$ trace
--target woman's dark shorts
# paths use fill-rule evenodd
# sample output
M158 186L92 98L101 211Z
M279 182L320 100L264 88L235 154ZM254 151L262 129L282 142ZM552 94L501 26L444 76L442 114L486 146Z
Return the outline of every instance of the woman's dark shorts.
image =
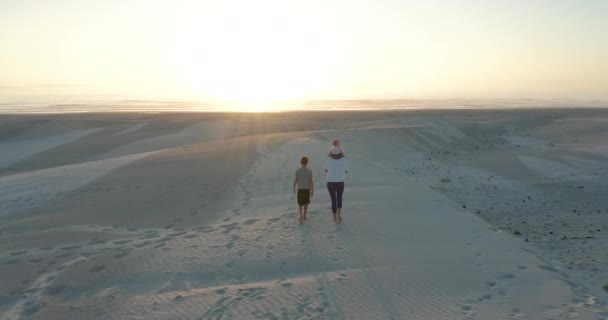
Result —
M302 206L310 204L310 189L298 189L297 193L297 197L298 205Z

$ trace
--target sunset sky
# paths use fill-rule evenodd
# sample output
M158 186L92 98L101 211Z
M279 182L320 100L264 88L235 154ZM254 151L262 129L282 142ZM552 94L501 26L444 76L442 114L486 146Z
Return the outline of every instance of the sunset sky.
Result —
M546 98L608 98L608 0L504 0L471 1L323 0L289 1L282 0L170 1L133 0L0 0L0 97L20 95L113 95L145 99L210 99L252 101L303 99L415 98L502 98L519 97Z

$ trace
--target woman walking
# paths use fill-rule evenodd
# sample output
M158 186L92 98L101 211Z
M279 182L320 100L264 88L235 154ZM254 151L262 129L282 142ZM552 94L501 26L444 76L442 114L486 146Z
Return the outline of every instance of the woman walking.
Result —
M333 140L331 149L329 152L325 165L327 187L329 192L332 204L332 211L335 224L336 223L341 223L342 219L342 198L344 190L344 186L346 175L348 171L348 162L344 155L342 148L338 140Z

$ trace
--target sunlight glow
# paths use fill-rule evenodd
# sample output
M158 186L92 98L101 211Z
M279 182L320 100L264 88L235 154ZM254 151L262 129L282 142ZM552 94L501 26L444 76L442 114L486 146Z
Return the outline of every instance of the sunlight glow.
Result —
M174 37L169 47L168 60L174 81L194 97L232 102L250 106L253 110L269 109L265 105L272 101L305 99L310 98L309 94L324 85L323 80L328 77L331 67L325 63L323 56L330 56L318 48L328 41L320 28L296 24L285 17L269 15L262 8L253 6L247 10L231 13L230 18L216 20L213 27L217 31L197 37L191 33L173 30Z
M363 0L354 2L345 0L325 1L237 0L215 1L183 0L172 1L122 0L92 1L71 0L55 1L0 1L0 99L7 95L110 95L138 99L223 101L246 110L272 110L272 101L287 100L432 98L608 98L608 42L604 30L608 30L608 1L544 1L513 2L497 0L479 1L428 0L424 1Z

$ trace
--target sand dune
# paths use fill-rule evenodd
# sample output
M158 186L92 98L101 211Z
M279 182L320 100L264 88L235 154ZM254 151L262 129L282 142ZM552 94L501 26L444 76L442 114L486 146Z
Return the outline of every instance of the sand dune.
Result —
M52 148L74 141L97 131L97 129L90 129L72 130L58 133L54 130L42 130L37 126L17 137L12 138L7 141L0 142L0 153L2 153L2 157L0 160L0 168L8 166L21 160L26 159L34 155ZM34 132L43 131L38 134Z
M84 120L78 130L97 130L92 134L41 149L15 161L0 177L0 319L519 319L608 319L607 295L602 288L607 282L605 245L608 240L605 191L608 166L605 140L579 144L574 141L608 134L598 127L588 130L574 129L582 119L608 119L603 110L461 111L318 113L223 116L188 115L187 120L175 115L146 116L124 123L119 116L67 116L72 123ZM345 223L338 225L331 223L322 167L330 140L339 137L351 164L345 196ZM309 155L317 189L306 224L299 226L290 182L302 154ZM42 159L61 153L64 158L44 163ZM7 136L6 141L31 141L34 137L22 140Z
M108 174L112 171L129 163L150 155L152 153L141 153L133 155L120 157L97 161L93 161L27 172L0 177L0 209L3 214L8 214L31 207L38 207L53 199L60 197L88 184L98 178Z

